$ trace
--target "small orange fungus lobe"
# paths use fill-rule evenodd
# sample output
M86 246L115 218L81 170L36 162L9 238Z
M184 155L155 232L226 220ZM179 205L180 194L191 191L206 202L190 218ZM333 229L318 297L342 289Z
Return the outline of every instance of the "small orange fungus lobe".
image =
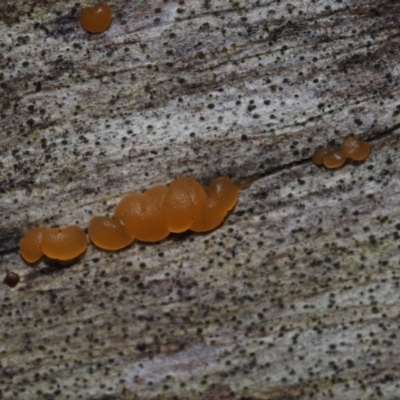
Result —
M326 167L332 169L337 168L341 166L345 163L346 159L338 150L329 150L323 159L323 162Z
M349 137L345 139L340 147L340 151L343 156L351 159L355 161L361 161L367 158L370 152L370 144L355 137Z
M203 207L201 215L195 220L190 229L195 232L206 232L214 229L222 223L224 219L227 214L226 208L215 198L211 197L207 197L207 199Z
M198 182L192 178L184 176L178 178L169 185L167 195L165 201L166 218L169 232L180 233L190 229L194 222L196 220L200 219L204 204L206 203L207 197L206 192Z
M156 186L146 191L144 194L138 193L133 193L126 196L118 203L114 213L115 220L120 223L131 238L135 238L142 241L149 242L156 242L162 240L170 234L167 224L165 210L165 200L169 189L165 186Z
M81 228L75 225L74 225L63 228L48 228L44 231L42 241L42 251L47 257L63 261L74 259L85 251L87 246L87 239L85 234Z
M91 240L95 245L103 249L116 251L121 249L131 244L133 240L128 234L120 223L109 217L95 216L90 220L88 228L88 233Z
M313 155L312 158L313 162L317 165L322 165L323 163L324 158L327 154L329 149L320 147L315 150Z
M236 184L230 179L226 177L219 177L212 181L207 190L207 195L214 198L228 211L232 209L235 205L238 198L239 190Z
M202 212L195 220L190 229L196 232L205 232L214 229L222 223L228 211L234 207L237 201L239 190L237 186L233 181L226 177L220 177L211 182L206 192L207 194L207 199L202 208Z
M92 7L87 7L82 9L79 20L82 27L87 31L93 33L100 33L106 30L110 26L112 19L112 10L110 6L104 3L98 3Z
M42 226L38 227L32 229L26 233L24 237L20 241L20 251L21 255L24 259L26 261L30 263L34 263L38 261L43 255L42 247L43 235L47 228Z

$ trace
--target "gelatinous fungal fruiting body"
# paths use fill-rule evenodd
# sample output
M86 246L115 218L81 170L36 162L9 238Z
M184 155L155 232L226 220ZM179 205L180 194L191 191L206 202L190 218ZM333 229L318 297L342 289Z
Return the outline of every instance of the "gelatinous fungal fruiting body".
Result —
M361 161L365 160L368 156L370 152L370 144L357 138L352 136L345 139L341 145L339 149L334 149L319 147L315 150L312 159L315 164L320 165L324 164L328 168L337 168L341 166L345 163L346 159L351 159L355 161Z
M149 189L144 193L132 193L122 198L116 207L113 217L95 216L90 220L88 230L91 241L98 247L106 250L115 251L126 247L135 239L145 242L158 242L167 237L171 232L178 233L183 232L189 229L195 232L205 232L213 229L222 223L227 214L236 205L239 190L236 184L226 176L214 179L206 190L194 179L184 176L177 179L168 186L156 186ZM85 234L81 228L75 225L62 228L47 228L42 226L31 229L20 241L20 254L28 263L35 263L44 255L50 258L65 261L76 258L86 250L87 242Z
M193 222L199 218L207 197L205 190L203 188L198 182L191 178L183 176L175 180L169 185L164 207L164 212L166 216L169 232L180 233L190 229L193 224Z
M318 147L314 152L312 158L313 162L317 165L322 165L324 160L324 158L327 154L328 153L328 149L323 147Z
M121 199L116 208L114 213L114 217L117 222L123 226L125 230L132 240L135 238L147 242L154 242L159 241L167 237L169 233L164 210L165 199L167 191L167 187L163 186L157 186L147 190L144 194L138 193L132 193Z
M233 181L226 177L220 177L211 182L206 192L207 196L206 202L202 205L201 213L194 221L190 229L196 232L205 232L213 229L220 225L228 213L235 205L237 201L239 191L237 186Z
M168 186L156 186L149 189L144 193L132 193L126 196L117 204L114 214L114 219L107 217L93 217L89 224L89 236L93 243L99 247L108 250L118 250L128 245L135 239L145 242L158 242L167 237L171 232L178 233L190 230L197 232L205 232L213 229L222 223L227 214L236 204L238 197L238 188L233 181L225 177L215 179L206 191L195 179L184 176L177 179Z
M7 273L3 281L3 283L7 285L12 288L15 287L19 283L20 279L19 275L16 273L11 271Z
M81 228L75 225L71 226L68 226L64 228L47 228L43 235L42 250L45 255L50 258L64 261L74 259L85 251L87 246L87 241L86 236Z
M44 255L52 259L63 261L71 260L77 257L85 251L87 246L87 239L85 234L81 228L75 225L62 228L52 228L40 227L34 228L27 232L20 242L20 251L21 255L27 262L32 263L36 262Z
M120 223L110 217L96 216L90 220L88 228L89 237L94 244L99 247L108 250L113 250L113 251L121 249L131 244L133 240L128 234Z
M370 152L370 144L355 137L347 137L343 142L340 147L340 151L343 156L351 159L355 161L361 161L367 158Z
M26 233L24 237L20 241L20 252L23 258L29 263L33 263L39 260L43 255L42 246L43 238L43 234L47 228L41 226L32 229Z
M111 7L104 3L98 3L92 7L87 7L82 9L80 14L79 21L82 27L87 31L91 33L100 33L106 30L110 26L112 19L112 11Z
M332 169L337 168L341 166L345 163L346 159L341 153L340 151L336 150L328 150L327 154L324 156L323 161L324 165L328 168Z

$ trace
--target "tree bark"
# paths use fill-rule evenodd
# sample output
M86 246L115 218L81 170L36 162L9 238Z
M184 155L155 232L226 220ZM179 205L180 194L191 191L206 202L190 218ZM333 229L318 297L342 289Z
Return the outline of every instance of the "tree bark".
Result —
M206 0L110 1L115 16L108 31L92 36L77 23L80 9L74 1L16 0L0 3L0 271L3 277L10 270L22 276L18 287L0 286L0 399L306 399L393 399L400 395L399 343L400 165L400 2L391 0L239 1ZM92 215L111 215L121 196L159 184L166 185L179 175L190 175L206 186L217 176L225 175L242 184L238 204L220 227L209 233L172 235L156 245L135 242L128 248L115 253L102 251L91 245L80 259L68 265L44 260L33 267L22 262L17 244L27 230L37 225L58 226L77 224L85 229ZM310 158L317 145L338 145L350 134L371 142L371 156L363 163L350 162L335 171L314 165Z

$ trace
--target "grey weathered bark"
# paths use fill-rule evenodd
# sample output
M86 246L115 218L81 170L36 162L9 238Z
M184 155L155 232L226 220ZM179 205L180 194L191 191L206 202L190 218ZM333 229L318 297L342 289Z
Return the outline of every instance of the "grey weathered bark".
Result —
M286 399L317 398L354 399L397 398L399 394L399 243L400 215L399 150L400 98L400 2L391 0L237 1L111 1L115 15L111 28L103 34L89 35L77 23L79 8L73 1L3 1L0 5L0 33L1 275L12 269L22 277L15 290L1 284L0 399L64 398L82 399ZM210 233L176 235L154 245L136 243L118 253L107 253L90 246L82 258L70 265L42 262L31 268L18 255L18 240L31 226L78 224L85 228L92 214L110 214L121 195L171 181L184 173L207 185L215 176L226 175L238 181L253 181L250 187L241 191L238 205L221 227ZM352 133L372 143L372 154L363 164L350 163L333 172L314 166L309 158L317 144L337 143Z

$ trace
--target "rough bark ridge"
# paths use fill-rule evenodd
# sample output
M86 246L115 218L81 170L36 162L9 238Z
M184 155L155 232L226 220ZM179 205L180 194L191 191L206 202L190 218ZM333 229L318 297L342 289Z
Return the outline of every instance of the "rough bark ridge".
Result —
M114 20L109 31L91 36L78 25L79 6L73 1L7 0L0 3L0 271L3 277L9 269L19 273L22 281L15 289L0 285L0 398L7 399L306 399L393 399L400 394L399 296L400 180L400 2L392 0L234 1L211 0L113 1ZM183 173L194 177L205 185L221 174L239 181L253 181L250 187L241 191L238 205L222 226L212 233L175 235L156 245L136 243L118 253L103 252L90 245L84 256L70 266L43 261L33 268L23 263L18 253L18 240L31 226L78 224L85 228L91 215L111 214L120 196L158 184L166 184ZM349 163L335 172L316 167L309 159L315 146L339 142L352 133L372 143L372 154L363 164Z

